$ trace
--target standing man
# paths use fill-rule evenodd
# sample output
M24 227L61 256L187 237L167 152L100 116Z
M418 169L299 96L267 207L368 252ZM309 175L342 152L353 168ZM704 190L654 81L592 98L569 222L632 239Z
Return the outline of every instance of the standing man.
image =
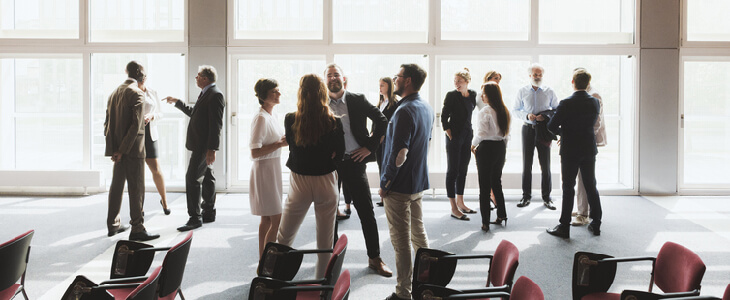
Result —
M108 214L107 218L108 236L111 237L126 230L130 227L120 223L120 211L125 181L128 182L128 190L130 206L130 223L132 227L129 240L145 241L159 238L158 234L152 235L148 234L144 226L143 210L145 187L144 188L145 130L143 112L145 96L138 86L138 81L144 81L146 73L143 67L136 61L132 61L125 67L129 78L110 95L107 106L105 124L105 137L106 141L105 156L110 156L114 163L112 180L108 196Z
M335 115L340 116L343 124L345 144L345 153L341 161L337 165L337 170L346 195L351 195L352 201L359 216L369 258L368 266L382 276L391 277L393 273L382 260L380 256L379 236L374 211L369 184L366 173L366 163L375 161L375 152L386 129L388 122L384 115L361 94L352 93L345 90L347 79L339 65L332 63L327 66L325 72L330 101L329 105ZM366 123L368 118L372 121L372 135Z
M586 89L590 83L591 75L584 69L578 69L573 74L572 84L575 91L573 95L561 101L556 112L547 127L550 131L561 136L561 144L560 149L563 197L560 224L551 229L546 230L549 234L564 238L569 238L570 234L571 213L573 206L574 189L576 181L576 176L579 170L585 187L590 210L590 217L592 221L588 226L588 230L594 235L600 235L602 212L599 195L596 187L595 172L595 160L597 152L596 138L594 132L594 126L600 112L600 105L598 100L587 93Z
M522 88L518 92L514 107L514 116L523 121L524 125L522 129L523 166L522 181L523 196L517 207L529 206L531 199L532 167L535 147L536 148L541 169L541 182L542 198L546 207L551 210L556 210L550 197L551 190L550 149L552 141L539 141L536 131L539 122L548 122L550 112L558 107L558 100L555 93L550 87L542 86L542 80L544 69L540 64L532 64L528 69L531 84Z
M385 211L389 226L391 241L395 251L397 278L396 291L385 300L411 299L412 260L411 243L415 251L423 247L428 247L428 240L423 223L422 200L423 191L429 188L427 157L433 126L434 118L433 110L418 92L425 81L427 73L416 64L403 64L394 79L395 93L402 98L388 126L384 145L383 169L381 177L379 194L384 200Z
M215 201L216 197L215 188L215 179L212 166L216 158L216 153L219 149L225 102L223 94L216 85L217 73L215 68L207 65L199 66L199 72L195 78L197 86L202 89L195 105L192 107L173 97L167 97L163 99L172 104L190 117L187 131L186 148L192 152L186 174L186 185L187 209L190 217L187 223L176 230L181 231L186 231L201 227L203 223L214 222L216 216ZM201 205L201 194L203 200Z

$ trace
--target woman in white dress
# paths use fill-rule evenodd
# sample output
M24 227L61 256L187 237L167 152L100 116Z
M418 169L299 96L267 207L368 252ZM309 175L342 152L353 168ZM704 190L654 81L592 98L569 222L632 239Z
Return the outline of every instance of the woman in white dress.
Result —
M250 177L250 206L252 215L262 216L259 228L259 258L267 242L275 242L280 223L282 210L282 175L280 159L281 152L280 148L288 145L283 134L283 128L276 118L272 113L274 106L280 103L280 94L277 81L273 79L263 78L257 81L254 88L261 108L258 113L254 116L251 127L251 138L250 145L253 164Z
M158 158L159 154L158 147L158 143L159 135L157 127L157 122L162 116L160 105L160 100L156 92L145 85L146 77L137 83L139 87L145 94L144 113L145 129L145 146L146 156L145 161L152 174L154 183L161 198L160 203L166 216L172 212L168 207L164 178L161 170Z

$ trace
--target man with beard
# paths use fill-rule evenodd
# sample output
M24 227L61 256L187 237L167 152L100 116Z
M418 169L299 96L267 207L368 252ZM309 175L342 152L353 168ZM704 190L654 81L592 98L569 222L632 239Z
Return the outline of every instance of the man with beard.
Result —
M366 173L366 163L375 161L375 152L386 129L388 121L378 108L372 105L362 94L352 93L344 89L347 79L340 67L333 63L326 67L325 74L330 100L329 105L335 115L340 117L343 125L345 142L345 153L342 159L338 164L337 171L345 191L351 195L353 203L360 219L369 259L368 266L382 276L391 277L393 273L382 260L380 256L379 236L374 211L369 184ZM368 130L367 125L368 117L372 122L372 130Z
M558 106L558 100L554 91L549 87L541 85L544 69L540 64L532 64L528 69L531 84L524 87L518 91L514 106L514 117L524 122L522 133L523 166L522 181L523 196L516 207L524 207L530 204L531 196L532 170L534 151L536 147L541 171L541 182L542 198L546 207L551 210L556 210L550 197L551 189L550 151L551 141L546 141L539 139L536 130L540 123L546 127L549 116Z

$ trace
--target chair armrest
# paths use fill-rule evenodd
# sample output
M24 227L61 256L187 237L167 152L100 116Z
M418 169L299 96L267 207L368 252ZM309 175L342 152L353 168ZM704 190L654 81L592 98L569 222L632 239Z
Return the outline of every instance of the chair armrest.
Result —
M485 258L492 259L493 257L493 255L448 255L441 258L461 259L481 259Z
M311 249L307 250L292 250L287 252L290 253L295 253L308 254L327 253L332 253L333 251L333 249Z
M136 283L118 284L101 284L91 288L94 289L101 289L106 290L113 289L134 288L138 287L141 283L140 281L140 283Z
M322 291L333 290L335 286L327 285L318 285L316 286L293 286L283 287L278 290L285 291Z
M463 293L467 293L471 294L476 293L490 293L505 292L509 294L510 290L510 286L506 285L502 285L504 286L493 287L489 287L477 289L471 289L459 290Z
M320 284L318 285L324 284L326 280L323 278L319 279L306 280L290 281L286 281L287 283L292 284L298 285L315 284Z
M649 299L673 299L686 297L699 296L699 290L696 290L687 292L665 293L654 293L645 291L631 290L624 290L621 294L621 299L624 299L625 297L630 295L638 297L640 299L646 298Z
M455 294L447 297L443 297L442 299L455 300L478 299L489 298L493 298L497 297L503 299L509 299L511 293L503 292L493 292L489 293L477 293Z
M107 284L117 284L128 283L141 282L147 279L149 277L145 276L138 276L134 277L130 277L113 279L101 282L100 285Z
M626 257L622 258L607 258L599 260L596 261L599 263L608 263L615 262L617 263L622 262L626 262L647 261L654 261L657 259L654 257Z
M151 248L142 248L134 251L139 252L147 252L151 251L154 252L163 251L167 251L171 249L171 247L155 247Z
M695 291L683 292L668 293L660 294L664 298L677 298L695 296L699 296L700 292L699 290L693 290Z

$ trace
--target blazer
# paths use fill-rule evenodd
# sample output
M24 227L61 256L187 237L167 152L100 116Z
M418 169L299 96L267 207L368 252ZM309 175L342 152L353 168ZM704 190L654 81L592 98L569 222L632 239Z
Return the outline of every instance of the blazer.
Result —
M548 124L548 129L552 132L561 137L560 155L577 156L594 155L598 153L596 145L596 140L593 127L598 117L600 110L600 105L598 100L584 91L575 91L574 94L560 102L554 115L550 120Z
M156 141L159 139L159 135L157 127L157 122L163 115L161 111L161 102L156 91L149 88L147 88L146 97L150 100L148 105L151 104L150 111L146 113L154 118L149 122L150 132L150 138L152 141Z
M396 102L391 105L386 106L386 107L382 112L388 121L391 119L394 113L398 106L399 102Z
M302 175L317 176L328 174L336 170L336 162L341 160L345 150L344 134L342 122L340 118L336 118L336 124L334 129L322 135L316 145L312 145L304 147L296 145L294 132L292 128L295 120L295 113L288 113L285 117L285 135L289 148L289 156L286 165L292 172ZM336 155L332 157L333 152Z
M362 161L369 162L375 161L375 153L380 144L380 140L385 134L388 124L388 120L379 109L370 103L363 94L353 93L346 91L345 99L349 116L350 128L352 134L359 145L368 149L372 153ZM372 122L372 130L368 130L367 123L368 117Z
M145 158L145 149L144 144L145 134L144 117L143 119L144 93L138 88L136 80L128 79L110 95L108 100L105 120L104 125L104 131L106 143L105 152L105 156L111 156L116 152L136 158Z
M469 94L467 103L464 102L463 97L456 89L452 91L448 92L444 100L441 116L441 121L443 130L451 129L451 133L452 137L458 137L465 130L471 130L472 126L471 122L472 118L472 113L476 105L476 92L472 90L468 90Z
M223 113L225 106L225 102L223 94L217 86L213 85L203 94L198 98L197 102L194 106L190 106L179 100L174 104L177 108L190 117L187 131L186 144L186 148L191 151L219 150L220 142L220 137L223 121Z

